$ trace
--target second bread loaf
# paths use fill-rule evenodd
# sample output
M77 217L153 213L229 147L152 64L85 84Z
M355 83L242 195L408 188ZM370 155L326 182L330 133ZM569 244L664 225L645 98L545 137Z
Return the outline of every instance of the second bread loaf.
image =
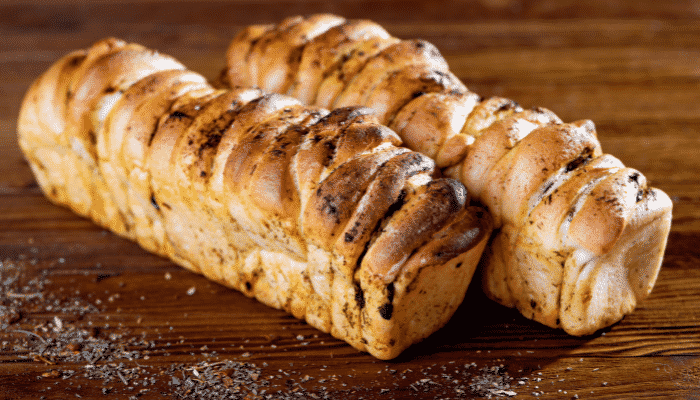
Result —
M292 95L307 103L326 107L365 106L375 109L380 122L395 130L407 147L431 157L446 176L460 180L474 198L488 208L497 230L484 258L484 290L498 302L518 309L527 317L575 335L590 334L621 319L651 292L660 269L671 224L672 202L663 191L650 187L642 174L603 152L592 121L563 122L552 112L543 108L525 109L505 98L484 99L467 89L449 70L447 62L433 45L423 40L400 40L389 35L379 24L364 20L346 20L333 15L319 14L306 17L289 17L278 25L256 25L246 28L232 40L223 77L231 85L258 85L263 89Z

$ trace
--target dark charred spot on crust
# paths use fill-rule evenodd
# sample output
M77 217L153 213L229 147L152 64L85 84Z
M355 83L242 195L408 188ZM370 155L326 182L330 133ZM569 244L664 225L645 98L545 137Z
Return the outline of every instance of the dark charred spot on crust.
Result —
M331 152L334 152L336 149L336 144L330 141L325 141L323 145Z
M355 300L360 310L364 309L365 303L364 292L362 288L361 288L359 284L355 284Z
M392 303L395 295L395 287L393 282L392 282L387 285L387 301L390 303Z
M370 241L367 241L364 245L363 249L358 258L355 265L355 269L353 270L357 270L361 265L370 245ZM379 225L379 223L375 229L375 232L377 228L378 230Z
M415 42L415 47L419 49L426 47L426 43L424 41L418 40L416 41Z
M316 109L314 109L314 110L310 112L309 116L316 120L318 120L324 116L325 114L322 110ZM308 131L308 127L305 127L304 130L307 131Z
M630 182L634 182L638 187L639 183L639 178L640 174L637 172L636 172L629 176L629 180Z
M327 151L327 155L323 162L325 167L329 166L335 157L337 147L335 143L334 142L329 140L324 142L323 145L326 149Z
M75 67L82 62L85 58L85 56L80 56L82 57L76 57L72 58L69 64L70 67Z
M638 203L643 200L644 196L644 192L643 190L639 190L636 195L636 202Z
M289 54L287 62L287 65L293 65L298 64L300 63L305 45L304 46L300 46L296 48Z
M463 205L460 200L460 196L455 186L456 182L449 179L437 179L431 181L426 184L426 188L428 192L432 192L436 198L443 199L447 202L449 211L453 213L459 211Z
M458 262L455 266L456 270L457 269L461 267L463 263L462 262Z
M344 236L344 241L347 243L353 242L356 238L359 233L358 231L358 227L360 224L359 220L358 222L357 220L354 225L349 232L346 232Z
M587 163L591 160L592 156L593 150L592 148L586 148L578 157L568 163L565 168L565 174L572 171Z
M566 215L566 220L567 222L571 222L573 219L575 211L574 207L570 208Z
M560 326L561 323L560 318L557 318L556 321L556 326Z
M216 131L218 132L213 132L208 136L206 141L201 144L198 150L199 157L201 157L203 152L208 149L212 148L216 148L220 142L223 135L223 131Z
M530 307L534 309L535 308L537 307L537 302L533 299L531 299L530 303Z
M156 210L160 210L160 207L157 202L154 194L151 194L150 201L153 206Z
M263 37L257 37L249 41L250 45L250 50L248 52L250 53L252 51L252 47L256 45L260 40Z
M251 282L247 281L245 283L245 287L247 291L250 291L252 289L252 285Z
M582 302L583 304L587 304L591 301L592 297L592 295L589 288L586 292L582 297Z
M88 133L88 137L90 141L91 144L96 145L97 141L96 139L96 135L94 131L93 130L89 130Z
M411 98L414 99L421 96L425 94L425 92L423 91L417 91L413 93L412 92Z
M332 195L327 195L323 197L323 201L322 205L321 210L322 211L329 215L336 216L338 215L338 208L337 199Z
M116 91L116 88L112 87L113 86L109 86L104 89L104 93L108 94L113 93Z
M392 318L393 310L393 305L390 303L386 303L384 304L378 308L378 310L382 318L386 320L390 320Z
M403 207L407 193L406 189L402 189L399 193L397 199L387 210L385 214L382 218L379 223L390 218L396 212Z
M515 109L519 107L518 103L512 100L509 100L505 102L497 109L494 111L497 112L511 110Z
M203 178L207 176L207 173L204 171L200 171L199 176Z
M549 194L545 199L545 203L546 205L550 205L552 202L552 194Z
M300 124L295 124L288 127L286 131L290 133L295 133L304 136L308 133L308 127L303 126ZM285 147L293 143L288 140L281 143L281 146ZM278 141L282 141L286 137L283 135L278 136ZM318 115L314 115L314 113L309 113L309 117L318 117Z
M647 195L651 198L650 199L655 201L657 197L656 198L657 194L656 191L652 189L647 188L645 191L645 195Z
M190 118L188 115L180 111L175 111L171 113L168 118L179 119L177 120L184 118Z
M545 187L543 191L543 193L547 193L552 187L554 184L554 182L549 182Z
M282 149L278 148L270 151L270 155L274 157L281 157L285 155L285 151Z

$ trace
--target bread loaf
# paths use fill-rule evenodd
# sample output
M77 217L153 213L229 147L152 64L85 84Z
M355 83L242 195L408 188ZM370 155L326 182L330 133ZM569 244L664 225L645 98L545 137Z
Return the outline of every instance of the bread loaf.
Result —
M321 108L304 106L293 98L252 89L217 90L174 59L137 45L110 38L99 42L86 51L75 51L62 58L32 84L22 105L18 123L19 143L42 189L50 200L68 207L153 252L168 257L183 266L308 321L311 325L379 358L389 359L444 325L461 302L491 231L491 219L481 208L470 205L464 187L453 179L433 177L434 163L427 157L398 146L402 143L394 132L379 124L368 108L344 108L329 112Z
M563 122L552 112L542 108L524 109L511 100L500 98L484 99L469 91L451 72L436 47L422 40L399 40L371 21L344 20L324 14L307 18L291 17L279 25L249 26L233 39L227 55L227 69L222 72L222 82L231 85L252 85L298 97L305 104L327 107L364 106L375 109L380 122L396 131L407 147L431 157L444 174L461 181L473 197L487 207L497 229L484 259L484 289L491 298L508 306L517 307L525 316L574 335L590 334L621 319L651 292L660 269L671 222L672 203L666 193L648 186L643 175L602 152L592 121ZM284 52L272 51L284 47Z

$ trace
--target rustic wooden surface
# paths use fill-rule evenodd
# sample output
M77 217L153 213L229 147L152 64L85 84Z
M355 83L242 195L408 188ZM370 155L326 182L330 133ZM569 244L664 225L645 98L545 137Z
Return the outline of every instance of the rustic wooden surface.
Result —
M271 383L266 393L305 398L456 398L477 396L468 386L488 368L515 378L507 391L490 391L492 395L553 399L700 398L700 121L700 5L690 1L666 2L653 0L554 1L483 0L479 2L383 1L158 1L103 1L92 3L74 2L5 1L0 6L0 181L0 260L7 265L20 265L30 273L49 271L44 294L69 293L100 309L81 318L43 308L26 313L0 331L0 342L11 342L39 325L55 327L56 319L80 327L98 327L103 338L118 332L122 340L137 338L153 343L145 358L118 361L161 373L148 387L119 379L106 383L85 377L86 361L51 363L5 344L0 347L0 399L100 397L106 392L116 398L176 398L167 368L174 364L190 365L227 360L254 363ZM632 315L605 331L589 337L574 338L529 321L485 299L475 284L450 324L394 361L378 361L291 317L181 269L45 200L16 144L15 129L20 100L31 81L64 53L111 35L159 49L212 78L220 71L227 42L244 25L260 21L275 22L293 13L307 14L321 11L374 19L400 38L422 37L436 44L459 77L477 94L509 96L524 106L547 106L567 121L588 118L595 120L604 149L645 174L653 185L667 192L675 202L673 224L663 268L653 293Z

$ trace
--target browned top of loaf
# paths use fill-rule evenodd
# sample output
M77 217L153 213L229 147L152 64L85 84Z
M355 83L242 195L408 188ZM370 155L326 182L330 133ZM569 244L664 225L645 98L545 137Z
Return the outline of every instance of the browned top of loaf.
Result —
M192 203L205 196L213 196L225 207L208 212L228 212L233 204L245 211L246 222L262 235L261 245L280 236L262 234L274 226L308 246L313 245L325 249L344 261L347 275L362 267L386 282L394 279L411 255L422 248L421 262L443 260L447 254L458 255L478 244L472 222L462 233L458 220L472 221L467 215L468 196L463 186L455 180L435 178L433 160L399 146L402 142L393 131L379 124L370 109L354 107L339 109L332 112L303 106L293 98L249 89L215 90L172 58L116 39L105 39L83 54L79 53L69 59L72 68L59 68L49 72L68 84L71 96L66 109L55 109L52 118L63 119L57 126L77 126L60 133L83 142L90 154L100 145L115 156L109 158L125 172L136 166L143 168L159 191L155 197L183 202L193 207L210 207L206 204ZM399 56L405 46L435 62L432 48L422 42L407 42L388 52ZM32 93L34 103L57 98L53 91ZM110 115L108 96L117 96L119 105ZM490 229L488 218L478 219L482 233ZM134 124L140 125L136 136L123 131ZM436 248L443 249L433 254L424 252ZM94 112L105 106L105 115ZM52 86L59 86L59 79L54 78ZM113 122L104 125L105 118Z

